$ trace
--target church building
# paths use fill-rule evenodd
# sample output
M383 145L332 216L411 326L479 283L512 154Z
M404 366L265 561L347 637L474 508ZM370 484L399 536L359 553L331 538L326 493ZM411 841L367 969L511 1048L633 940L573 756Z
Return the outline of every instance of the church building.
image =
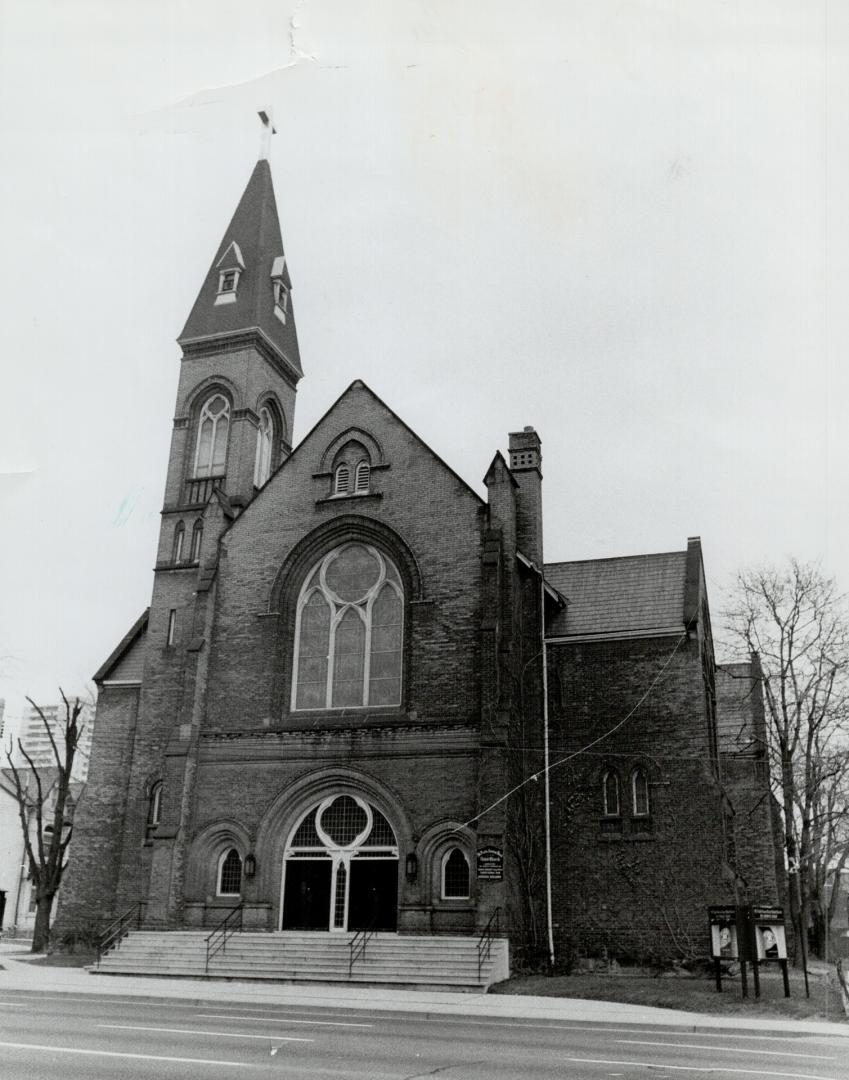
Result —
M293 436L301 366L290 278L267 160L257 162L179 338L182 356L151 602L96 674L99 696L88 785L77 812L72 854L57 912L56 939L138 908L142 928L208 932L236 907L244 931L415 936L477 935L488 926L509 942L514 962L544 958L565 965L584 955L667 961L707 956L707 904L776 900L765 770L736 768L733 791L744 808L759 807L741 858L734 837L741 823L725 773L736 752L718 743L717 678L700 542L692 537L673 552L577 562L544 562L542 443L533 426L509 433L506 453L481 450L482 498L370 387L355 379L297 445ZM745 727L747 704L737 701L736 719ZM748 739L747 762L764 750Z

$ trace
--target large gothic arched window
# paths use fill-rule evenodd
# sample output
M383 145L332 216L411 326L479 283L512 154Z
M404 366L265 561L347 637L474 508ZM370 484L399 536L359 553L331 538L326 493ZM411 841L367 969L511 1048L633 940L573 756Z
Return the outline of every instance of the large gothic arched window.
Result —
M388 558L370 545L353 542L337 547L324 556L309 572L299 595L295 631L292 697L292 709L315 709L399 705L401 700L403 593L398 570Z
M230 409L229 402L222 394L215 394L206 401L199 416L194 472L196 478L224 476L225 472Z

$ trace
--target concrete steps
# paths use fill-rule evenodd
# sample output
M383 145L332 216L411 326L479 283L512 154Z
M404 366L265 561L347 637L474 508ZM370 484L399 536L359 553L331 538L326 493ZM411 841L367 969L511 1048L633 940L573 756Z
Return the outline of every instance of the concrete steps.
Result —
M377 931L368 941L364 957L360 955L349 973L351 933L310 932L234 933L206 965L206 931L131 931L118 946L105 955L93 973L285 981L342 982L349 984L395 986L399 988L436 988L478 992L509 976L509 956L507 939L493 939L490 957L483 963L479 974L477 938L454 936L416 936Z

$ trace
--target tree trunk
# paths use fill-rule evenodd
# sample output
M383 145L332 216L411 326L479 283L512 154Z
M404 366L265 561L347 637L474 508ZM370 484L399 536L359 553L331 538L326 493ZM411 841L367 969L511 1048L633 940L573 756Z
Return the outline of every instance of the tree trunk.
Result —
M787 880L791 922L794 932L794 946L793 965L799 967L807 953L807 939L802 946L803 936L807 929L803 924L800 855L793 830L793 820L795 784L792 768L792 762L786 752L782 752L781 766L784 826L784 839L788 871Z
M50 920L54 895L49 894L39 897L37 901L35 922L31 952L43 952L48 949L50 938Z

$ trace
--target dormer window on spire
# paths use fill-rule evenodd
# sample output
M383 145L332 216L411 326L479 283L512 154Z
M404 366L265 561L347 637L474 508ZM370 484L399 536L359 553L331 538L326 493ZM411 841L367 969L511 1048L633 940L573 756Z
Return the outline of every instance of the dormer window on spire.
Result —
M274 301L274 314L284 325L287 319L289 299L289 289L285 280L285 256L280 255L275 258L272 266L271 277Z
M215 303L217 305L236 302L239 279L245 267L240 249L236 241L232 241L217 265L219 274L218 287Z

